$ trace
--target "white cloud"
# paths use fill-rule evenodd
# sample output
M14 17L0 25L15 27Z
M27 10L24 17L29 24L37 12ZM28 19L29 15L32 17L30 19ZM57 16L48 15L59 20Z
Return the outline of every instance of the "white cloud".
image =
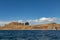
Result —
M53 22L60 21L60 18L52 17L53 18L47 17L49 18L45 17L42 17L42 18L31 20L32 19L28 20L24 20L12 21L0 21L0 25L2 25L7 24L11 22L22 22L20 23L28 22L36 24L41 23L39 24L46 22Z
M53 18L48 17L50 18L44 17L41 18L33 20L28 20L28 22L35 24L47 23L50 23L60 21L60 18L51 17Z
M43 17L38 19L32 20L28 20L28 22L53 22L59 20L59 18L53 18L55 17L51 18L49 18Z
M41 22L54 22L59 19L52 17L54 18L49 18L43 17L39 19L37 19Z
M19 20L16 22L24 23L23 20Z
M11 22L0 21L0 25L2 26L2 25L10 23Z
M17 22L24 23L24 21L22 20L16 20L18 21L13 20L11 21L0 21L0 26L5 26L3 25L8 24L12 22Z

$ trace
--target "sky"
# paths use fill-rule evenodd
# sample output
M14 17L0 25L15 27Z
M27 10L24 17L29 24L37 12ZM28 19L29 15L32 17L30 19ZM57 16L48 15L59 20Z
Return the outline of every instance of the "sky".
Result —
M34 23L36 19L37 20L41 19L39 20L44 19L44 21L45 21L50 18L51 20L52 18L52 22L54 18L55 20L55 18L59 20L60 18L60 0L0 0L0 24L3 24L7 22L8 21L12 22L10 21L17 21L15 20L23 21L21 20L26 21L26 20L30 21L34 20ZM47 19L46 20L46 18L47 18ZM38 22L39 22L39 21L38 20Z

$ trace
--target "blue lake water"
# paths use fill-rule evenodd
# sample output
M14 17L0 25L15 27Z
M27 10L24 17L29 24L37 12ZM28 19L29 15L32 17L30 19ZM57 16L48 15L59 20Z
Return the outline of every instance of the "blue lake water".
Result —
M60 30L0 30L0 40L60 40Z

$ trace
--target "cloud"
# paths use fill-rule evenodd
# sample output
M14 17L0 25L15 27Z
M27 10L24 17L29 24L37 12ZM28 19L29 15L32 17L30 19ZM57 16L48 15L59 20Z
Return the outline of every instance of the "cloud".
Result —
M52 17L54 18L49 18L43 17L39 19L38 18L39 22L54 22L58 20L59 19Z
M9 23L11 22L0 21L0 26L2 26Z
M40 24L38 23L42 24L41 23L49 22L53 22L60 21L60 18L52 17L53 18L49 17L48 18L46 17L42 17L42 18L31 20L33 19L27 20L23 20L11 21L0 21L0 25L9 24L7 23L14 22L19 22L23 23L28 22L32 24L32 23L35 24Z
M23 20L19 20L16 22L24 23L24 21Z
M10 24L8 23L15 22L24 23L24 21L22 20L12 20L10 21L0 21L0 26L4 26L6 24Z
M45 17L43 17L41 18L32 20L28 20L29 23L30 21L31 25L34 25L37 24L35 25L39 24L50 23L56 22L60 21L60 18L52 17L53 18L47 17L49 18Z
M49 18L45 17L43 17L41 18L32 20L28 20L28 22L30 22L32 24L40 24L47 23L51 23L55 22L60 21L60 18L52 17L53 18L47 17Z
M28 20L28 22L54 22L60 19L58 18L54 18L56 17L50 18L43 17L38 19L32 20Z

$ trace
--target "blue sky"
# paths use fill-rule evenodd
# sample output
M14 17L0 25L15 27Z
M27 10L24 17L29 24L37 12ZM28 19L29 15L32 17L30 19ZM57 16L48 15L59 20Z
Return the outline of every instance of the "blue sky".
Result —
M29 19L27 20L32 19L37 19L43 17L55 17L59 18L60 16L60 0L0 0L0 20L3 21L14 20L18 20L23 19L21 20L26 20Z

